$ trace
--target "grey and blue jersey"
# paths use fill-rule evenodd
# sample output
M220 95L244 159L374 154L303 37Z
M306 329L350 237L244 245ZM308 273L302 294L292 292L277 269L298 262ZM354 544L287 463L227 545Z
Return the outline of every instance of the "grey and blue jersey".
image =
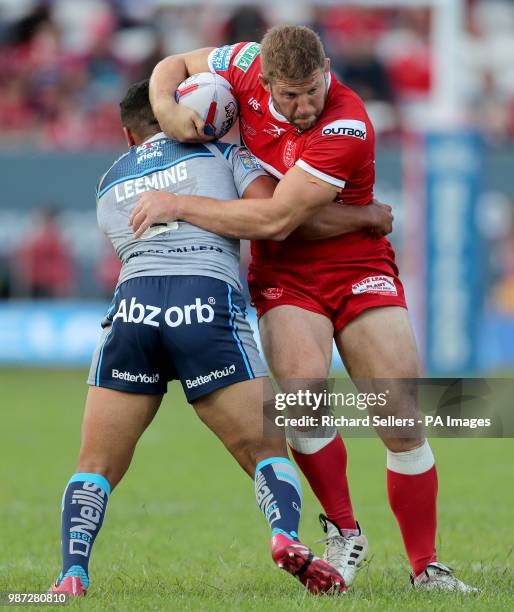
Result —
M131 392L149 394L165 394L169 380L180 379L188 401L193 402L219 388L266 375L246 314L246 305L239 289L239 240L227 239L185 222L174 223L149 229L140 239L134 240L128 220L142 193L148 190L156 190L226 199L238 199L255 178L266 174L255 159L246 149L225 143L201 144L181 144L160 133L120 157L100 180L97 196L97 214L100 227L110 239L123 264L112 304L102 325L103 331L93 357L88 379L90 385Z
M239 288L239 240L225 238L185 222L169 225L172 229L135 241L128 220L142 193L148 190L158 190L181 194L204 196L225 200L240 198L252 181L266 173L247 149L230 144L218 142L211 144L183 144L166 137L162 132L140 145L131 147L128 153L120 157L100 180L97 192L97 214L99 226L111 241L122 263L119 284L133 277L156 275L201 275L225 281Z

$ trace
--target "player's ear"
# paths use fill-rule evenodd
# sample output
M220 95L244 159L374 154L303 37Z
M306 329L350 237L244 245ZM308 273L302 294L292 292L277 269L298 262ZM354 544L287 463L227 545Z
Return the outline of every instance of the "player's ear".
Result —
M123 127L123 131L125 138L126 141L129 148L136 144L135 141L134 137L130 129L124 126Z
M326 77L330 72L330 68L331 62L330 58L325 58L324 63L324 71Z
M259 74L258 77L260 83L265 90L269 93L271 93L271 86L269 81L263 74Z

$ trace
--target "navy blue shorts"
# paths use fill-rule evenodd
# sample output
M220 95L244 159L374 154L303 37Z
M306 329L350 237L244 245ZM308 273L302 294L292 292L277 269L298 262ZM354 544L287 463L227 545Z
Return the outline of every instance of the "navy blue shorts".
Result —
M180 379L189 403L217 389L242 381L268 375L260 357L251 328L246 318L246 305L243 297L234 287L220 280L202 276L144 276L127 280L118 287L107 315L102 324L103 332L93 358L87 384L123 391L148 394L166 393L168 380Z

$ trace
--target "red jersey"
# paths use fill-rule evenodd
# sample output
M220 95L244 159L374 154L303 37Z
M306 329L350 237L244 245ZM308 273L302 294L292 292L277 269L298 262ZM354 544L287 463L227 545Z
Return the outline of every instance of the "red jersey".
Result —
M327 78L328 94L323 113L313 127L305 131L299 130L275 109L270 95L259 82L258 76L261 72L260 45L254 42L247 42L213 49L208 58L210 70L222 76L229 81L239 104L240 131L244 143L270 174L280 179L295 164L312 175L341 189L337 200L343 204L366 205L373 199L374 171L374 130L363 103L356 93L342 84L330 73ZM343 255L349 246L354 251L357 244L364 249L371 240L376 248L377 241L363 231L324 240L312 241L301 241L292 236L283 242L257 241L252 243L252 254L256 257L324 256L334 254Z

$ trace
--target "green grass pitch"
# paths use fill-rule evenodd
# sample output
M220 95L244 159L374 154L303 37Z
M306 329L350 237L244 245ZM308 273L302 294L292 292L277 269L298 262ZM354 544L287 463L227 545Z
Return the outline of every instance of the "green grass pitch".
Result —
M442 561L458 569L461 578L484 589L478 596L414 593L409 585L408 572L398 529L387 504L385 485L385 452L378 440L348 440L349 475L357 517L365 529L370 542L371 561L360 572L351 593L339 598L309 596L300 584L274 566L268 552L269 530L254 501L253 484L239 469L220 444L197 419L174 383L157 417L141 441L129 473L111 497L103 530L95 545L90 570L92 584L86 600L73 601L69 607L91 610L399 610L428 611L512 610L513 483L514 447L512 440L432 440L439 468L439 552ZM1 435L0 490L0 591L38 591L46 589L59 572L60 504L63 488L75 468L83 403L86 391L85 371L11 370L0 370ZM313 543L322 536L317 522L318 504L304 482L304 509L301 528L302 539L321 554L322 545Z

